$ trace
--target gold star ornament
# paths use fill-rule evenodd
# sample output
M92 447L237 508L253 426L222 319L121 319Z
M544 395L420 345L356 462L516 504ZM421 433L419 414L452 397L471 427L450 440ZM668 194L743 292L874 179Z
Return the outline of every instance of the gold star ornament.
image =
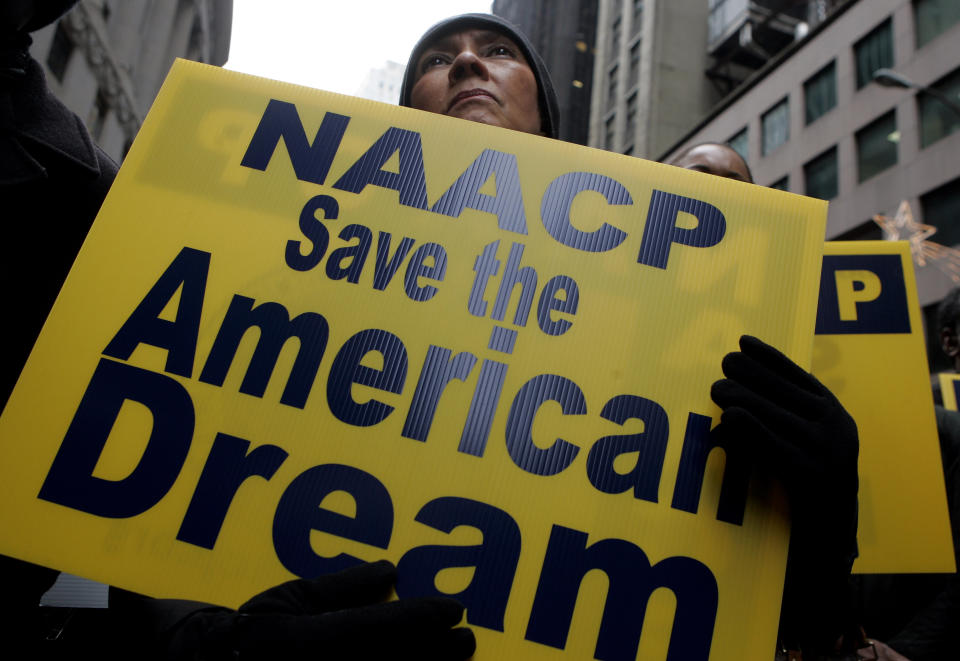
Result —
M909 242L913 259L918 266L926 266L928 261L942 271L956 283L960 283L960 251L928 240L938 229L934 226L915 222L910 206L907 201L903 200L893 218L879 214L872 218L882 228L884 240L904 240Z

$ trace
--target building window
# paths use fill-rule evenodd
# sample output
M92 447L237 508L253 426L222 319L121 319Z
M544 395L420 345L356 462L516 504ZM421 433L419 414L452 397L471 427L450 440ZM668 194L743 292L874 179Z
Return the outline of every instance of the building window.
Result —
M916 45L918 49L938 36L952 26L960 21L960 3L955 0L914 0L914 11L916 35Z
M609 58L611 60L616 60L619 54L621 25L621 18L618 14L612 25Z
M787 175L769 185L769 189L770 188L783 191L789 191L789 176Z
M836 197L838 193L838 176L837 149L835 145L804 165L805 187L806 195L827 200Z
M58 22L53 37L50 50L47 57L46 64L50 71L57 80L62 82L68 64L71 56L74 50L74 44L63 25L62 22Z
M917 96L921 128L921 147L926 147L960 129L960 116L957 111L949 107L938 98L930 93L920 92ZM929 86L960 105L960 69L956 70Z
M633 15L631 25L631 31L632 35L636 35L640 33L642 28L643 14L643 0L633 0Z
M637 41L630 49L629 58L629 80L628 85L631 87L635 86L639 80L640 58L640 52L641 42Z
M626 108L626 118L625 139L632 143L635 137L636 127L637 103L638 96L636 92L627 99Z
M608 150L613 150L615 138L615 115L611 115L605 122L605 127L604 148Z
M858 131L855 136L856 140L858 172L858 178L861 183L897 163L897 144L899 140L899 134L896 127L895 111L890 111Z
M892 28L892 19L888 18L855 44L854 49L857 70L856 77L858 90L871 82L875 71L882 68L893 68L894 62Z
M746 161L747 160L748 142L748 131L746 126L743 129L733 136L726 143Z
M614 66L608 73L607 108L612 108L616 101L617 89L618 67Z
M924 223L936 226L938 231L931 239L943 245L954 246L960 243L960 178L957 178L927 193L921 195L920 200Z
M806 124L810 124L836 106L837 101L836 92L836 73L835 60L831 62L815 74L804 83L805 117Z
M789 107L788 98L784 98L762 116L762 154L767 156L789 140Z

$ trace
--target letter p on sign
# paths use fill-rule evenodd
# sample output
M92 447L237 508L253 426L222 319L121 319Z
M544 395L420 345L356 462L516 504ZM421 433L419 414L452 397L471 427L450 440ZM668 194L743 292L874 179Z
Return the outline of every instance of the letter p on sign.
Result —
M843 321L857 321L857 303L875 301L881 295L882 287L881 280L874 272L867 270L838 270L834 272L836 287L839 317Z
M824 255L816 325L816 334L845 334L910 333L910 324L903 268L900 254L861 254L831 255Z

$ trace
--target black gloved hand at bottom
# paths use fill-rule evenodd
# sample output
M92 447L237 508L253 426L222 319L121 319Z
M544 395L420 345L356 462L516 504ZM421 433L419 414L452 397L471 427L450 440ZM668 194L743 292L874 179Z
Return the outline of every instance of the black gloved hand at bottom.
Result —
M456 627L463 615L463 606L451 598L428 597L382 602L391 594L397 570L388 561L379 561L314 579L293 580L262 592L234 611L223 609L197 611L183 620L170 638L167 658L186 659L278 659L347 660L405 658L432 660L460 660L469 658L475 650L475 640L471 629Z
M781 619L781 637L789 644L799 643L803 649L829 650L848 625L848 576L857 552L858 433L854 421L829 389L779 351L754 337L742 336L739 350L724 357L722 367L726 378L715 382L710 395L723 410L717 433L723 434L731 448L752 458L757 468L781 481L788 495L791 517L791 537Z

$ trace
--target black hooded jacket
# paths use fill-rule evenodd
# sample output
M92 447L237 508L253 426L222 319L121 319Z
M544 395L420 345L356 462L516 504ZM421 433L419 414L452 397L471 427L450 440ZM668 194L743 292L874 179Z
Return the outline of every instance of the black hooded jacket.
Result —
M439 39L449 34L470 29L482 29L494 31L505 35L514 41L521 50L536 78L538 89L538 102L544 135L554 138L559 138L559 108L558 99L551 79L543 61L529 40L516 26L495 15L474 13L460 15L441 21L427 30L415 46L408 61L401 87L400 106L411 107L411 93L415 81L416 63L428 47Z

